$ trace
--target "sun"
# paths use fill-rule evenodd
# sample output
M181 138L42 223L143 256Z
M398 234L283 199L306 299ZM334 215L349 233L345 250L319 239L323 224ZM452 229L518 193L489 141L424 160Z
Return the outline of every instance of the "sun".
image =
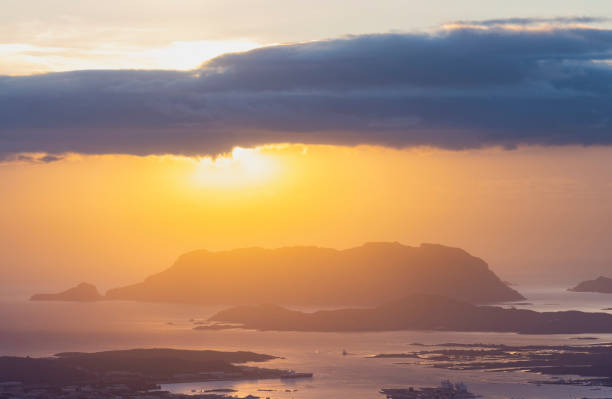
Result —
M194 182L197 186L221 188L237 188L262 184L270 180L276 173L278 169L278 165L270 156L263 154L261 148L247 148L235 147L231 153L213 158L209 157L201 158L197 162L193 178Z

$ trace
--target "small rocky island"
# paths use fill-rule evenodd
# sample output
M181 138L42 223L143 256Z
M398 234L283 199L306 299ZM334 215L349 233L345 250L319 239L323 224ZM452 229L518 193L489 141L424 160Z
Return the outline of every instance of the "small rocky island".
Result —
M31 296L30 300L35 301L63 301L86 302L92 302L104 299L104 297L100 294L95 286L91 284L83 282L74 287L59 293L36 294Z
M583 292L606 293L612 293L612 278L611 278L601 276L593 280L588 280L580 283L574 287L567 290L577 292Z

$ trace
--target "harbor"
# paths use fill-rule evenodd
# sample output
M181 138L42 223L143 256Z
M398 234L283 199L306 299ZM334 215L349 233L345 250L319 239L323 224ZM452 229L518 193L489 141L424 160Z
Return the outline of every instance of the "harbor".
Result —
M381 389L380 393L385 394L387 399L471 399L479 397L468 390L464 383L456 383L454 384L449 381L442 381L439 387L412 388L414 387L403 389Z

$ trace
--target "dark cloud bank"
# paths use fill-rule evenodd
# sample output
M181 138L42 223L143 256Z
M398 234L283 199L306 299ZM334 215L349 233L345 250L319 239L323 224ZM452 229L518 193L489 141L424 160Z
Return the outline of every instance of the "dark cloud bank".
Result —
M612 144L612 67L607 63L612 57L612 30L562 27L544 30L510 30L490 25L487 29L463 28L431 34L388 34L355 36L335 40L270 47L218 57L195 71L82 71L22 77L0 77L0 154L5 157L24 152L59 154L66 152L152 154L214 154L239 146L280 142L370 144L398 147L421 145L457 149L499 145L510 148L519 145L607 145Z

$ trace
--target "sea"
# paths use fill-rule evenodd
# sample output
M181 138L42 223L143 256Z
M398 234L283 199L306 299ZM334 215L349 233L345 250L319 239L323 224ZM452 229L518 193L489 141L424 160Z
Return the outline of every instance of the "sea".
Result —
M90 303L47 302L31 302L23 298L7 298L0 301L0 355L41 357L68 351L98 351L118 349L169 347L187 349L246 350L278 356L276 360L253 365L314 373L314 377L307 379L200 382L163 385L162 389L177 393L192 394L214 389L233 389L238 396L252 395L273 399L325 399L330 398L385 399L379 392L381 388L406 388L412 386L436 386L443 380L465 383L471 391L485 398L551 398L612 398L612 388L538 384L531 382L547 380L551 377L528 372L506 372L443 370L404 359L374 359L369 356L381 353L398 353L423 349L416 344L473 343L519 345L573 345L612 342L612 334L585 334L582 338L593 337L597 340L575 340L576 335L526 335L510 333L475 333L423 331L348 333L266 332L239 329L219 331L193 330L193 320L203 320L226 307L113 301ZM541 311L576 310L612 313L603 309L612 307L612 295L568 292L564 287L522 287L518 290L528 298L524 301L502 305Z

